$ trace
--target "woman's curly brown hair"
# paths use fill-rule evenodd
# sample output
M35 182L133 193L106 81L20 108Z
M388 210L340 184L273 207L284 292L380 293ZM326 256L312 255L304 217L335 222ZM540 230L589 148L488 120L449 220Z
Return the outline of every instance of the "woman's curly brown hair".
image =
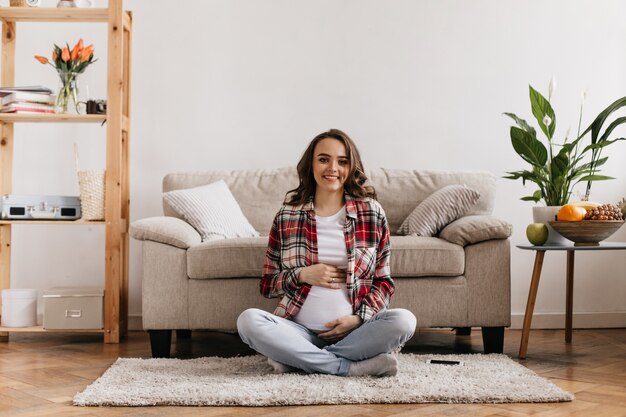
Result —
M343 143L345 147L350 166L350 170L344 185L344 190L348 195L358 198L370 197L376 199L376 195L374 187L370 185L365 185L367 178L365 174L361 158L357 147L347 134L337 129L332 129L318 135L311 141L297 165L297 170L299 178L299 183L298 187L287 192L284 203L292 205L304 204L315 194L316 184L313 173L313 160L315 147L319 141L328 138L336 139Z

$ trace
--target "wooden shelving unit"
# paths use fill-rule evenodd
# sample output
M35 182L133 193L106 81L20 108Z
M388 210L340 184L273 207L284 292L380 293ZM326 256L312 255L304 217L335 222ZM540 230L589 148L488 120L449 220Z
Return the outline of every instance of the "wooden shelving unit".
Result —
M105 331L102 329L69 329L57 330L43 329L43 326L35 326L29 327L17 328L1 327L0 325L0 332L15 333L64 333L70 332L73 333L102 333Z
M86 221L79 219L77 220L0 220L0 224L7 225L15 224L36 225L50 224L57 225L104 225L106 221Z
M1 19L5 22L103 22L109 22L109 8L54 8L8 7L3 7L1 13ZM115 2L113 0L109 3Z
M69 332L89 332L104 333L104 343L118 343L127 331L128 301L128 260L129 176L130 104L131 41L132 37L132 13L123 9L123 0L109 0L107 8L54 8L0 7L0 20L2 24L2 62L0 80L1 86L13 86L15 79L15 53L18 22L99 22L108 24L107 115L19 114L0 114L0 195L12 193L14 123L101 123L106 120L105 221L0 221L0 289L10 288L11 237L12 225L101 225L105 227L104 330L62 330ZM8 334L15 332L60 332L56 330L45 330L40 326L24 328L12 328L0 327L0 339L8 341Z
M4 114L0 113L0 123L17 123L21 122L38 123L101 123L106 120L106 115L94 115L88 114L84 115L62 114L44 114L40 115L34 114L18 114L6 113Z

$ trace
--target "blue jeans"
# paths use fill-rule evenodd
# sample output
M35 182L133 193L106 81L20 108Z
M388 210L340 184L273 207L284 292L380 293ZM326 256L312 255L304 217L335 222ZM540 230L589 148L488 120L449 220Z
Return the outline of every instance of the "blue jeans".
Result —
M412 337L416 326L416 318L410 311L403 309L382 310L338 342L332 344L318 337L316 333L299 324L259 309L251 308L241 313L237 321L237 329L242 340L254 350L280 363L303 370L308 373L322 373L346 376L353 361L359 361L396 350Z

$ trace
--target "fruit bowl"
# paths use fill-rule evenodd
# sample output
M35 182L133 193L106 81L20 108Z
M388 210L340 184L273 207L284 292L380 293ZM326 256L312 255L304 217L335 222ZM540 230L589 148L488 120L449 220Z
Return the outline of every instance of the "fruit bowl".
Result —
M580 221L549 221L550 226L560 234L567 239L574 242L575 246L590 246L599 245L599 242L607 238L617 231L624 223L624 220L584 220Z

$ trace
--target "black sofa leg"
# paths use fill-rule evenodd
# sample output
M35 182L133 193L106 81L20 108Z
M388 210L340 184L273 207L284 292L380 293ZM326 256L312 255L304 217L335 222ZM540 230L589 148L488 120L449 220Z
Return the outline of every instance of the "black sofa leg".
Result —
M504 327L482 327L482 333L484 349L484 354L493 353L503 353L504 341Z
M470 336L471 334L471 327L457 327L456 330L456 335L459 336Z
M177 329L176 332L176 339L190 339L191 337L191 330L181 329Z
M170 358L170 350L172 331L170 330L148 330L150 337L151 349L153 358Z

